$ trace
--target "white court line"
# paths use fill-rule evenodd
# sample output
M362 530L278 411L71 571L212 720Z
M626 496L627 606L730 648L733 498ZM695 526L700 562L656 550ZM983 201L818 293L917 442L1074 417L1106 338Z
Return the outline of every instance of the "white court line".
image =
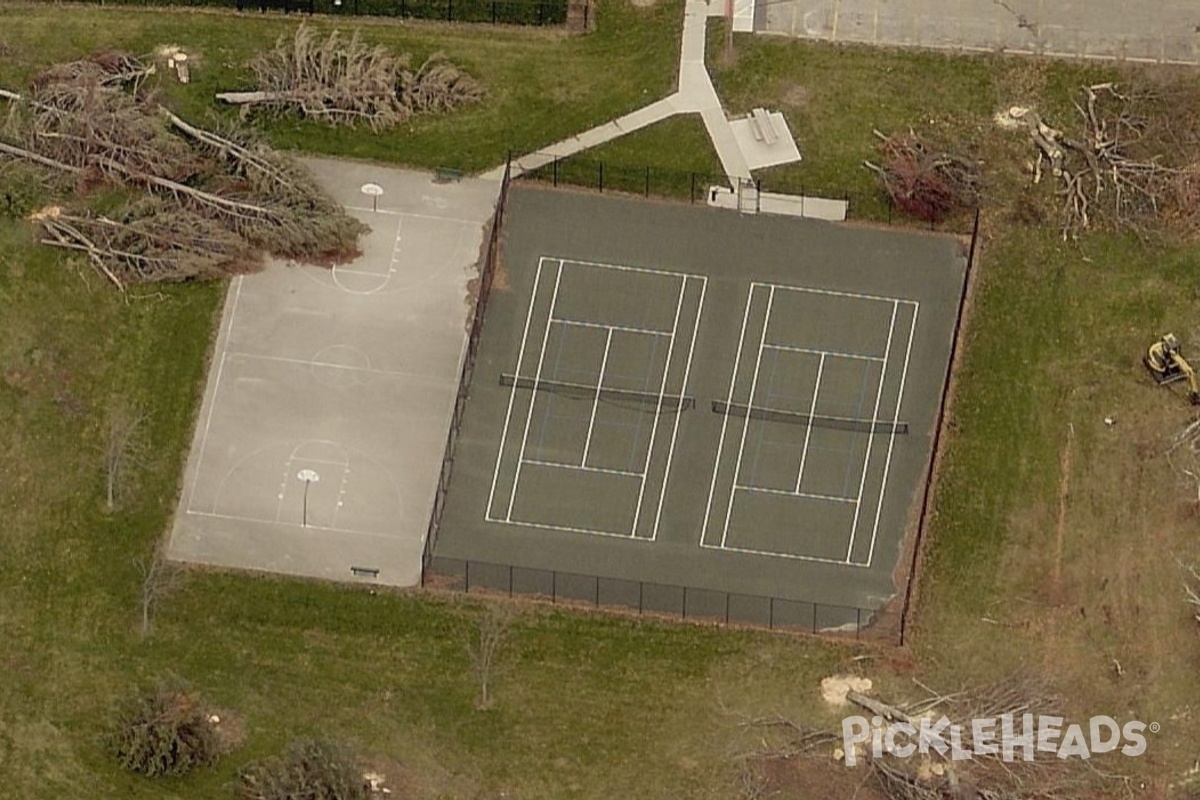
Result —
M466 225L479 226L479 220L466 219L437 215L381 209L376 210L371 208L350 206L344 206L345 210L358 211L392 216L411 217L422 219L438 220L458 223Z
M763 348L767 349L835 357L841 358L872 361L883 361L883 357L858 354L830 351L776 344L770 343L766 343Z
M724 444L726 439L727 426L731 415L723 415L716 459L714 463L713 476L707 501L704 522L702 529L700 543L702 547L707 546L705 542L709 525L716 484L720 470ZM732 407L734 391L737 384L736 379L744 346L744 340L753 300L755 285L752 281L747 297L732 374L731 375L727 400L727 407Z
M651 434L645 458L645 462L635 508L633 523L631 529L631 536L637 538L637 527L640 520L646 482L654 452L654 446L662 413L665 391L671 369L678 328L684 297L686 293L687 275L681 276L679 293L665 362ZM658 531L654 530L651 535L652 541L656 536ZM664 483L667 478L664 473Z
M508 403L504 426L502 430L500 444L485 513L485 520L492 520L492 509L502 458L505 448L507 436L510 427L518 382L514 381ZM519 349L516 369L518 376L521 371L529 330L541 283L541 274L543 265L547 259L541 258L538 263L529 306Z
M530 459L527 459L523 462L530 465L596 473L609 474L621 476L640 478L642 473L632 471L593 467L582 465L571 464Z
M610 351L612 339L612 329L607 332L603 356L593 401L584 448L580 464L581 467L586 467L588 454L590 450L590 444L592 437L605 376L607 362Z
M875 434L868 434L866 453L857 496L860 504L856 505L845 560L850 561L856 537L857 527L861 510L861 502L869 469L872 450L875 438ZM888 361L893 343L895 324L899 305L897 301L893 306L883 364L872 415L871 430L874 431L878 418L879 409L888 370Z
M782 552L731 546L719 546L702 544L701 546L708 549L778 558L784 558L796 560L861 568L868 566L860 563L846 561L841 559L811 556Z
M248 517L211 512L187 510L185 513L196 516L235 521L245 523L255 523L263 525L307 530L342 533L393 540L397 538L396 534L381 533L354 529L322 526L310 524L306 525Z
M794 491L782 490L764 487L745 485L737 485L735 489L753 492L757 492L784 496L795 497L842 503L855 503L859 502L855 498Z
M565 264L576 264L574 265L597 267L620 271L643 273L666 276L674 278L685 278L691 273L686 273L605 263L599 262L583 261L570 258L558 259Z
M875 548L884 496L886 491L891 459L896 437L895 429L893 428L888 449L873 528L870 546L866 564L870 566ZM898 421L914 338L919 305L914 308L906 351L904 366L902 372L896 405L894 421ZM931 453L930 458L934 457Z
M893 303L904 303L915 304L915 301L886 296L864 294L831 290L755 281L751 284L793 291L874 301Z
M801 490L802 480L805 469L813 427L813 419L816 409L826 356L822 354L820 358L808 419L795 487L795 493L799 494Z
M558 266L549 310L541 344L537 367L533 380L532 393L526 417L521 447L519 451L517 465L506 513L506 519L511 520L512 510L519 485L521 469L525 456L534 408L536 404L537 392L541 379L545 353L551 328L549 319L552 318L558 295L564 265L561 260Z
M750 422L750 418L748 414L743 421L743 428L735 464L735 469L721 539L721 546L724 547L727 539L736 490L739 481L745 444ZM752 408L757 385L761 364L762 355L764 351L763 347L773 305L774 289L773 286L769 291L765 316L763 322L747 406Z
M249 359L272 361L296 365L325 368L409 378L424 378L442 382L457 383L457 377L440 377L414 372L380 369L372 367L365 367L270 355L256 353L227 351L224 355L241 357Z
M651 541L656 541L663 507L682 414L677 413L674 420L672 432L656 514ZM695 351L695 344L701 320L707 284L707 278L703 276L696 276L701 282L701 293L697 306L696 317L693 324L693 331L684 372L681 395L686 394L690 371Z
M566 325L613 330L640 334L664 336L670 336L672 332L653 329L640 328L583 321L558 318L554 318L549 321Z
M560 525L517 519L506 520L499 519L491 521L507 524L573 533L622 539L628 541L648 542L651 540L632 537L629 533L606 531Z
M228 352L227 348L235 322L237 309L243 282L245 276L238 276L234 292L234 296L230 306L229 317L222 341L223 348L218 365L209 406L199 444L196 468L188 498L187 512L192 514L192 505L199 480L210 429L218 399L220 383Z

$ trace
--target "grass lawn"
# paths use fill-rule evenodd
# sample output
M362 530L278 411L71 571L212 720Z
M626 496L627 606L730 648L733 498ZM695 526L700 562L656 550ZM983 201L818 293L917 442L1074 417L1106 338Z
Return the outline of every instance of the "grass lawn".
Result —
M478 106L451 115L415 119L411 124L379 135L365 128L332 134L323 126L291 119L259 122L273 144L312 152L426 167L443 166L475 171L502 164L508 151L533 151L632 110L672 91L676 78L682 11L679 2L663 2L651 8L636 8L624 2L599 3L599 31L582 37L556 30L480 25L269 15L201 10L163 10L8 4L0 6L0 86L20 88L34 73L56 61L81 57L98 49L121 49L147 55L163 44L181 45L191 55L191 83L161 82L166 100L178 113L201 123L213 115L235 118L236 110L215 108L215 92L250 88L246 60L304 22L322 30L360 31L365 41L412 54L414 65L438 50L482 82L489 96Z
M160 609L150 638L137 635L138 568L169 523L221 293L220 286L167 287L126 300L58 254L34 245L26 222L0 217L0 564L0 795L31 797L225 798L237 768L297 735L320 732L355 741L403 789L416 798L734 798L740 791L730 756L755 744L738 738L741 716L779 712L815 724L838 724L817 700L817 681L834 671L866 671L889 697L911 690L910 673L859 647L526 607L513 621L496 680L496 708L478 711L467 650L480 610L463 600L195 570ZM1164 725L1145 758L1099 765L1138 773L1156 786L1176 781L1196 757L1190 743L1199 646L1174 559L1200 560L1193 493L1162 458L1167 438L1189 418L1183 399L1150 386L1137 360L1153 337L1170 329L1200 347L1191 287L1200 265L1195 249L1096 234L1076 246L1061 243L1053 217L1040 226L1016 222L1029 145L990 123L996 107L1033 103L1050 119L1065 118L1073 85L1111 74L1108 69L993 57L959 58L738 37L736 60L713 68L719 91L735 112L759 105L783 107L807 157L801 165L766 172L768 187L871 194L874 184L859 163L873 154L872 126L888 132L912 126L983 157L989 189L984 242L911 648L920 679L946 688L986 680L1024 663L1050 676L1078 718L1100 713ZM423 166L489 167L510 148L533 149L631 109L666 92L674 79L680 11L676 3L644 9L603 3L596 35L403 23L363 23L364 35L422 55L441 48L485 81L490 99L478 109L380 137L361 131L330 136L315 126L263 123L265 135L287 147ZM0 86L19 86L40 66L106 46L143 52L168 42L201 52L193 84L164 88L168 104L198 121L208 116L213 91L241 85L245 57L297 22L273 16L26 6L0 8ZM246 725L246 746L212 771L161 783L123 775L107 758L100 739L113 700L137 684L168 674L179 675ZM692 117L651 127L593 154L617 162L707 171L715 162ZM107 414L121 406L145 408L144 455L132 494L115 514L103 512L102 441ZM779 797L825 800L781 779Z

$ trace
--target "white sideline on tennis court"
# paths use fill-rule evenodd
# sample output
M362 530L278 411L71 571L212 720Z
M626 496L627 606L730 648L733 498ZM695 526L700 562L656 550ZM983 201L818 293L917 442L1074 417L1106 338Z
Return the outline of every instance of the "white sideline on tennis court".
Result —
M871 428L879 421L880 405L892 358L892 349L898 312L901 305L911 305L912 312L893 417L893 431L887 435L889 440L872 524L869 551L865 561L855 561L853 556L875 435L869 436L856 497L844 497L802 492L801 488L813 427L810 422L806 428L795 491L789 491L741 484L740 480L750 416L744 417L724 516L718 543L709 543L709 532L718 480L721 473L730 414L723 419L700 540L700 547L766 556L868 568L872 563L895 440L917 321L919 302L911 300L754 281L750 284L746 299L741 329L728 391L727 406L732 407L739 386L737 382L751 313L756 303L756 290L767 289L766 307L759 336L747 405L752 405L756 393L763 351L773 349L810 354L819 356L809 415L815 415L826 359L832 357L881 362L882 366L871 418ZM855 509L849 532L845 558L840 559L741 547L728 544L733 507L738 490L852 504ZM770 323L776 290L835 296L864 301L888 303L892 306L883 357L870 355L828 351L791 344L766 343L766 332Z
M681 394L686 392L702 313L707 280L705 276L619 265L541 257L538 263L518 351L515 375L510 391L484 518L492 522L651 542L657 539L668 479L677 439L680 414L675 414L650 537L637 536L645 502L645 494L662 414L655 412L642 471L632 471L593 467L587 463L614 331L668 338L668 348L657 394L660 409L667 394L667 385L675 367L675 347L689 282L697 279L701 286L683 371ZM532 385L535 395L544 373L546 349L552 327L556 324L606 330L606 338L580 464L531 459L526 456L535 403L531 397L520 432L521 441L511 484L503 487L508 493L508 503L500 514L494 507L511 435L517 435L513 420L517 391L521 386L530 335L535 317L544 325ZM622 476L639 479L639 486L629 532L592 529L514 518L513 509L525 465ZM555 315L564 270L570 267L600 269L669 277L680 282L671 331L560 318ZM543 282L543 274L548 265L554 265L554 284L545 316L535 311Z

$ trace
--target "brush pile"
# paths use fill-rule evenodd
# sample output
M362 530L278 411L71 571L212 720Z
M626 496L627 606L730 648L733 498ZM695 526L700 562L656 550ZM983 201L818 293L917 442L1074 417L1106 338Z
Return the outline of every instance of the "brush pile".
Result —
M0 171L11 161L38 172L44 185L70 199L31 216L43 228L45 244L83 252L94 268L120 289L132 284L219 277L259 269L266 254L313 262L333 262L353 256L365 226L345 213L300 166L241 131L214 132L194 126L159 105L149 84L155 68L125 53L101 53L84 60L57 65L36 76L25 94L0 90L11 109L0 132Z

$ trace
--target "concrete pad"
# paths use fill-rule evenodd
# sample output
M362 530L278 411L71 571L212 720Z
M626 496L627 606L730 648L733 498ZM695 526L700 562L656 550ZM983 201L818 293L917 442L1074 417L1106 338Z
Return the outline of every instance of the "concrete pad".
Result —
M834 221L845 221L847 213L847 201L800 195L792 195L764 192L759 193L757 198L739 198L738 194L728 187L711 186L707 195L707 204L711 207L742 211L746 213L759 213Z
M751 179L751 172L723 110L719 108L702 110L701 114L706 128L726 174L732 178Z
M755 127L751 118L745 117L730 121L730 127L750 169L755 170L777 165L797 162L801 160L801 155L784 117L781 112L769 112L768 117L777 135L776 141L769 143L764 140L760 142L755 136Z
M371 228L358 259L331 269L274 262L263 272L231 282L169 547L169 556L177 560L340 580L364 580L393 585L413 585L419 581L423 546L456 395L470 309L468 282L475 274L485 224L494 207L498 184L476 180L434 185L431 175L332 160L307 160L318 181ZM376 211L360 188L368 182L383 188Z

